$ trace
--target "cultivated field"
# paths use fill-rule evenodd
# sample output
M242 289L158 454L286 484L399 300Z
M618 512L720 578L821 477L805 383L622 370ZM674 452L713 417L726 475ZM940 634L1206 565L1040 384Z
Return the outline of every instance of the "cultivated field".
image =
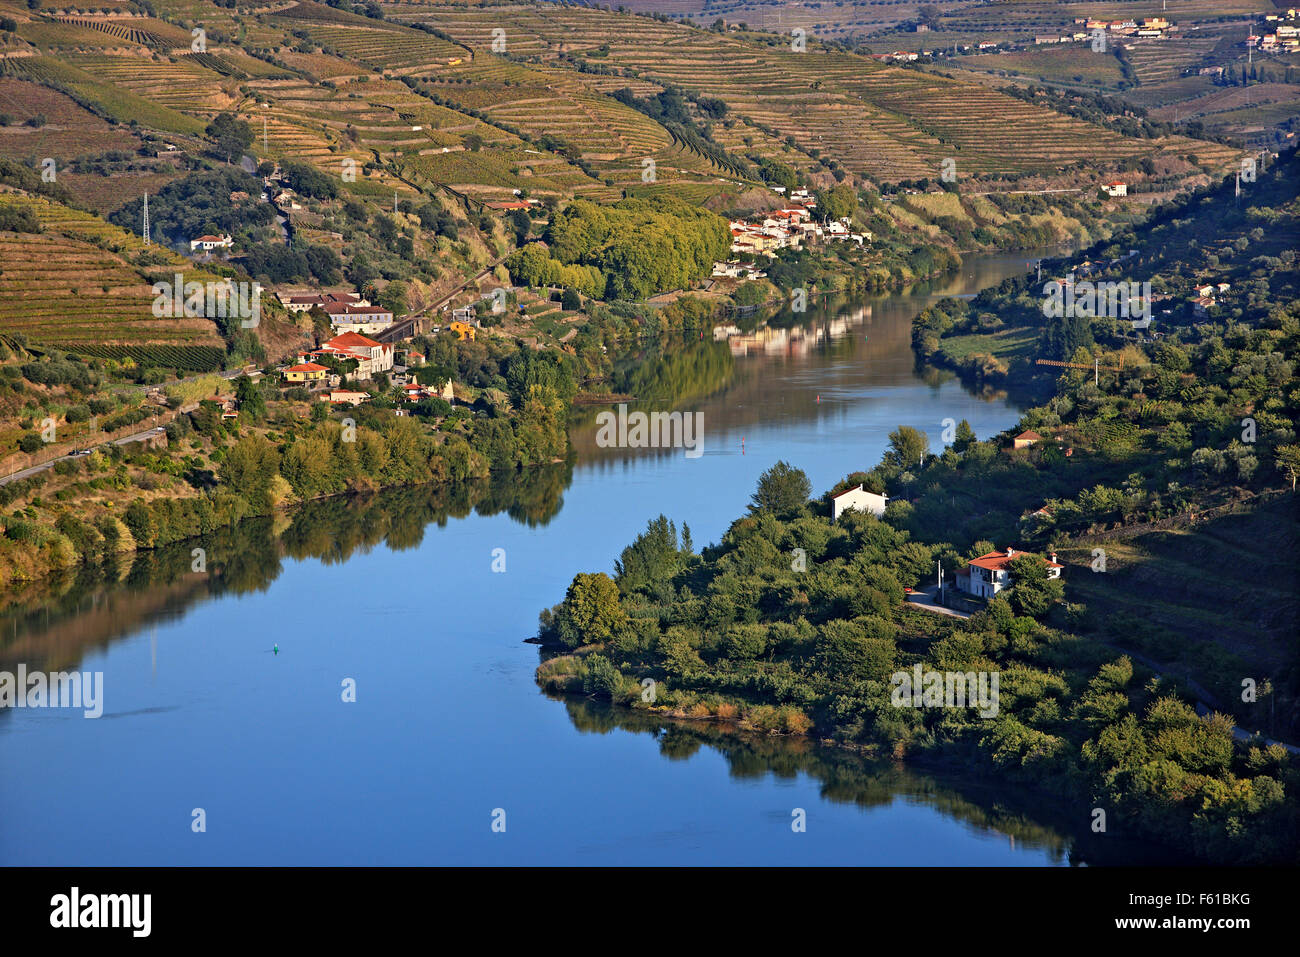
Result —
M132 262L145 250L139 238L95 217L39 198L13 193L0 193L0 207L22 206L33 210L45 230L38 234L0 232L0 332L23 333L33 342L64 347L95 345L223 346L213 323L204 319L154 318L152 283L182 270L187 278L206 282L216 278L193 269L188 261L162 251L158 265L145 272Z

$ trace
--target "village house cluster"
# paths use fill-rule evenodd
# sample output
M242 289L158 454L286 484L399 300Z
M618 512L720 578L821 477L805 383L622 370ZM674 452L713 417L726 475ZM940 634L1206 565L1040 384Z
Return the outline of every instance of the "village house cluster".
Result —
M1283 14L1270 14L1265 16L1266 30L1272 30L1258 35L1253 33L1246 39L1247 46L1266 51L1282 51L1291 52L1300 51L1300 11L1292 7Z
M811 213L818 205L808 190L800 188L790 192L787 207L768 212L758 221L737 220L730 223L732 242L730 250L733 254L776 259L776 251L782 249L798 249L828 241L849 241L861 246L872 239L870 232L854 232L849 217L823 223L814 221ZM714 263L713 277L762 278L737 261ZM785 187L774 187L775 193L785 194Z
M1044 40L1044 42L1062 42L1084 40L1090 40L1096 30L1105 30L1109 35L1158 39L1167 37L1179 28L1163 16L1144 17L1140 22L1136 19L1110 20L1082 17L1073 19L1076 26L1082 25L1085 29L1084 33L1075 32L1071 36Z
M394 367L394 346L389 343L382 343L354 332L346 332L329 340L317 349L301 350L298 355L298 363L280 370L287 382L309 384L331 384L338 378L322 360L333 360L337 362L357 361L357 368L348 374L349 378L361 381L371 379L380 373L391 371Z

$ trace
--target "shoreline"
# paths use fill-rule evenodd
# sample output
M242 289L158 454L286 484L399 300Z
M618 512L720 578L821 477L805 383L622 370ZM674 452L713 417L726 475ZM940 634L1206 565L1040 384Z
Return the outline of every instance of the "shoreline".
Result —
M859 746L805 732L766 731L743 725L741 717L693 716L683 712L649 708L643 709L587 694L546 689L538 683L539 690L556 702L593 702L610 708L622 715L695 728L705 727L741 741L750 738L765 741L786 741L804 744L869 764L885 765L941 777L945 783L954 782L958 791L966 788L1006 796L1009 783L982 769L972 769L968 760L957 754L931 750L915 750L900 754L876 753L877 745ZM1051 811L1042 825L1060 829L1061 836L1070 838L1072 845L1077 845L1087 832L1072 830L1066 823L1075 802L1050 790L1013 783L1010 803L1023 813L1034 813L1045 802ZM1127 833L1121 838L1171 863L1177 862L1194 866L1211 866L1212 862L1138 833ZM524 639L529 643L536 643L536 639Z

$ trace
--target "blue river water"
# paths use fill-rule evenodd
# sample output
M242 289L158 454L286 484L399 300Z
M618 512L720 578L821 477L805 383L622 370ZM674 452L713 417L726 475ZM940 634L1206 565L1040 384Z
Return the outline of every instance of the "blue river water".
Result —
M973 291L1024 269L1026 254L980 259L938 288L870 299L815 318L806 330L733 335L734 374L721 387L689 404L705 414L704 454L597 448L589 420L574 427L577 464L550 521L525 523L503 511L435 521L401 549L378 543L335 559L283 557L266 583L238 592L187 592L162 611L145 609L150 591L102 590L88 607L48 630L31 618L5 626L58 667L104 673L104 717L93 721L65 708L0 712L0 863L29 865L750 864L1050 865L1075 860L1076 836L980 785L895 766L880 767L803 742L778 742L627 720L609 709L549 699L534 684L536 613L560 600L575 571L609 571L620 550L659 512L690 526L697 547L714 540L742 513L760 472L782 458L806 470L817 495L846 473L878 462L890 430L903 422L924 429L938 448L945 418L968 419L981 438L1015 424L1018 412L1006 399L974 396L954 379L927 378L915 369L908 343L910 317L935 294ZM92 627L104 627L104 639L80 644ZM355 682L355 702L343 701L347 680Z

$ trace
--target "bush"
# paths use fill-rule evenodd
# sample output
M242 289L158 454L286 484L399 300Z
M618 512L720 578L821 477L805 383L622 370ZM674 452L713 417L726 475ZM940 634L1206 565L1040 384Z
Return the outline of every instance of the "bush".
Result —
M585 693L602 697L614 698L619 692L623 681L621 673L614 664L601 655L591 655L586 661L587 670L583 680L583 689Z

